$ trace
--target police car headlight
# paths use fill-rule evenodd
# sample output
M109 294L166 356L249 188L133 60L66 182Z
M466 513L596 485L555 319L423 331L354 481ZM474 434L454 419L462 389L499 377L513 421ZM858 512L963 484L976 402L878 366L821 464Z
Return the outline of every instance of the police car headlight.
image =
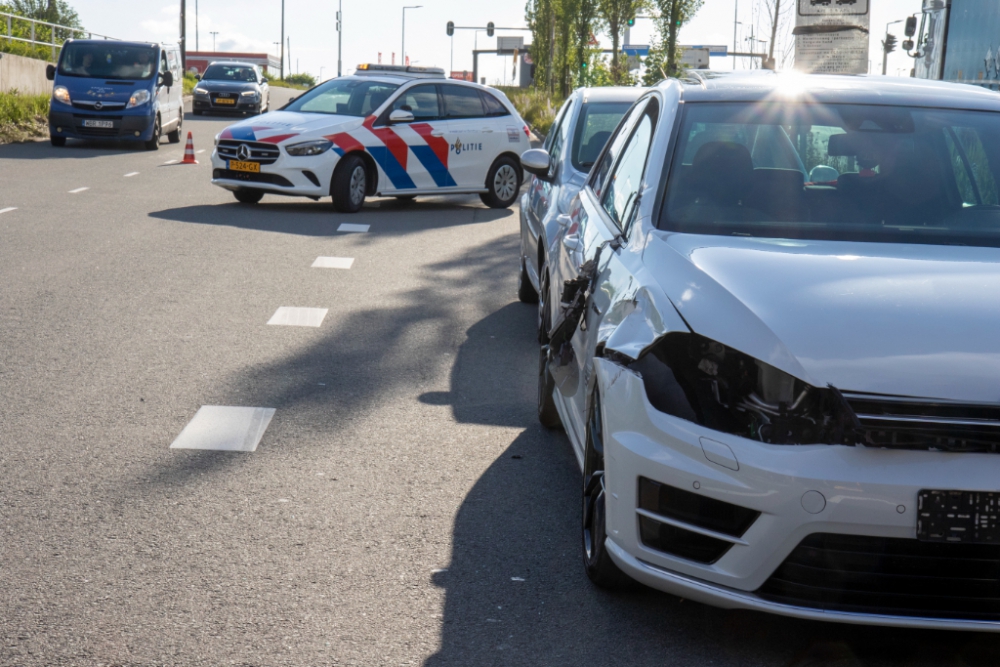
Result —
M69 92L67 88L63 86L56 86L53 91L53 98L58 101L67 105L71 104L71 98Z
M248 90L241 93L242 98L243 97L256 97L257 93L257 92L252 90Z
M132 95L126 108L134 108L147 103L150 99L150 94L148 90L142 89L135 91Z
M286 152L292 156L312 156L322 154L332 147L332 142L324 139L300 143L286 147Z

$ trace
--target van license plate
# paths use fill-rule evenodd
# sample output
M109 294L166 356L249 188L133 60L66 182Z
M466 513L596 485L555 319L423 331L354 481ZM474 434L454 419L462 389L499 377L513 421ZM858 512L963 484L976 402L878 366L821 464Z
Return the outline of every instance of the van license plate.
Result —
M216 104L223 105L235 105L236 101L234 99L222 98L216 98Z
M94 128L98 128L113 129L114 125L113 121L107 120L84 120L83 127Z
M243 161L229 160L229 170L252 173L260 173L260 163Z

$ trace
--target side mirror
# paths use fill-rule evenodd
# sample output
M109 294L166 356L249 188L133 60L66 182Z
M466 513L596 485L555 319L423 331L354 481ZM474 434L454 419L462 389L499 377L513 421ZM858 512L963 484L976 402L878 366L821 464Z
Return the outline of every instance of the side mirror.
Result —
M915 16L911 16L906 19L904 35L907 37L912 37L916 34L917 24L917 20Z
M391 112L389 117L389 121L391 124L402 123L409 123L414 121L414 116L412 112L401 109L398 109Z
M544 181L552 181L550 174L552 165L549 153L543 149L532 149L523 153L520 158L521 165L524 170Z
M907 52L913 50L914 46L914 41L912 40L905 40L902 44L902 49Z
M197 81L201 81L202 79L202 78L201 74L195 74L195 78Z
M49 81L54 81L56 73L56 67L50 63L46 68L46 76Z
M161 75L162 79L162 84L169 88L173 86L174 82L172 72L166 71Z

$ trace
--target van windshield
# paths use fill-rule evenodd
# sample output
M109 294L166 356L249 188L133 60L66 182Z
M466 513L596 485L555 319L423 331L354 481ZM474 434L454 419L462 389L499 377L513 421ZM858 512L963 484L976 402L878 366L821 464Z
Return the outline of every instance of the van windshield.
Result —
M157 69L157 49L153 46L129 46L117 45L113 42L99 44L87 43L69 43L64 46L60 60L58 73L63 76L95 78L110 80L146 80L152 78Z
M395 84L346 77L332 80L304 93L284 109L291 111L363 117L367 116L380 107L399 86Z
M888 106L750 103L694 103L686 105L666 192L666 203L659 225L662 230L757 237L1000 246L1000 113Z

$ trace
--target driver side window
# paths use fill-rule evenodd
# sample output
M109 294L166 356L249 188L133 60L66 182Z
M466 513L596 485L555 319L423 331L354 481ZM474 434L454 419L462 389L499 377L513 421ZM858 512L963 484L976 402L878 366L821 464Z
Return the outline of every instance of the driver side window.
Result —
M391 106L390 112L401 109L412 112L416 122L436 120L441 118L440 103L436 85L430 84L416 86L405 91L395 100Z

